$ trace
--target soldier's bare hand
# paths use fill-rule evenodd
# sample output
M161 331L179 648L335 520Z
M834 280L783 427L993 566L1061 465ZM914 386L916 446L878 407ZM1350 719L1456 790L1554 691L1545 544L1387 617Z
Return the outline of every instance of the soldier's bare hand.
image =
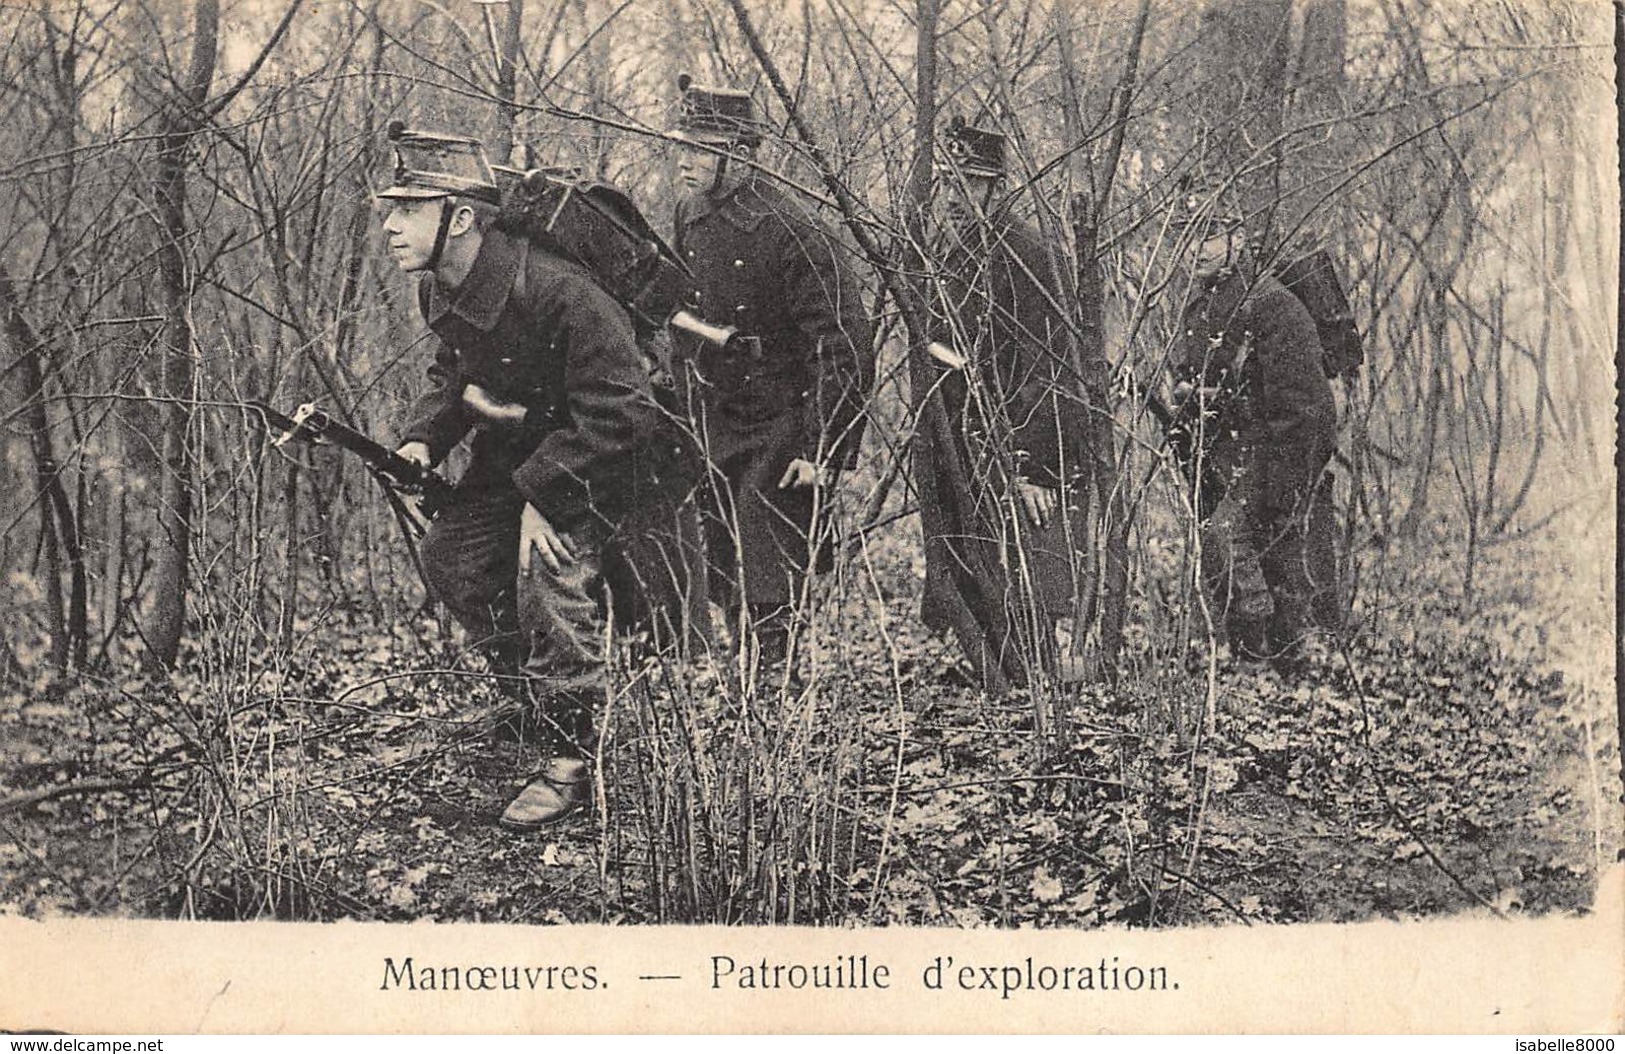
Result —
M430 467L431 457L428 446L420 441L411 441L401 445L396 451L397 456L405 460L426 468Z
M574 556L562 537L558 534L547 520L534 506L527 503L521 515L519 566L522 576L531 573L533 559L538 559L553 574L561 573L562 565L574 562Z
M1054 489L1042 487L1026 482L1018 482L1017 487L1018 495L1022 506L1029 520L1036 526L1041 528L1046 526L1058 506L1058 494Z
M1220 393L1220 388L1216 386L1198 386L1188 381L1182 381L1174 386L1174 393L1176 401L1182 401L1194 397L1210 400L1216 397Z
M791 460L778 484L779 489L798 489L822 485L822 471L813 463L804 459L797 458Z

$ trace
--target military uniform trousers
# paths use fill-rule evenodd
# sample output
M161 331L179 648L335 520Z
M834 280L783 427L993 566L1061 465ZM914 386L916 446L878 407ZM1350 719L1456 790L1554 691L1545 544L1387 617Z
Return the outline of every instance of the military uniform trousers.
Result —
M1249 458L1236 473L1226 493L1201 525L1203 579L1215 606L1215 618L1225 627L1233 647L1279 653L1294 649L1316 624L1332 630L1341 629L1342 615L1332 513L1331 474L1323 473L1314 488L1284 509L1265 502L1256 481L1256 465Z
M467 630L473 642L491 657L500 673L523 676L530 714L545 744L559 753L584 753L593 747L592 713L605 691L604 620L601 605L601 555L605 531L590 521L572 532L557 531L575 558L555 573L534 557L528 574L519 574L519 527L525 499L514 489L488 488L460 491L457 500L436 515L419 549L428 587Z

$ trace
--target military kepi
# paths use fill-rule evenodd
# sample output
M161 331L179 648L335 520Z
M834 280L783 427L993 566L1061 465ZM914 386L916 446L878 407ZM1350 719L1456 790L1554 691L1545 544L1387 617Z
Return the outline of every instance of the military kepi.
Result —
M679 138L712 145L737 144L754 147L760 144L762 137L762 126L756 115L753 99L749 92L698 85L689 74L683 73L676 78L680 96L679 115L671 134Z
M495 204L501 204L501 194L494 174L480 142L475 139L407 129L402 121L392 121L388 127L388 135L395 152L395 165L391 186L376 195L379 199L430 199L451 196L469 197Z
M948 125L944 149L946 163L967 176L1002 178L1007 174L1006 137L998 132L969 125L962 115L956 115Z

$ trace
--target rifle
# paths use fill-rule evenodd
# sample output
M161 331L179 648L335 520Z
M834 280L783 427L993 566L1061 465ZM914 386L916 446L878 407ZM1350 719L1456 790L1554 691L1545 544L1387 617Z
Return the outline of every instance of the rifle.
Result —
M291 418L263 403L250 402L243 404L255 412L268 432L280 432L273 441L273 446L282 447L291 439L316 445L333 445L355 454L388 491L419 497L424 515L431 518L449 501L454 492L452 485L433 471L408 460L389 450L365 435L335 420L314 403L303 404Z
M1165 402L1154 388L1143 385L1133 373L1125 369L1121 373L1131 396L1138 398L1158 423L1170 450L1189 482L1196 488L1198 516L1206 516L1227 493L1229 483L1205 457L1200 458L1201 475L1199 480L1192 477L1198 465L1197 433L1190 422L1185 421Z

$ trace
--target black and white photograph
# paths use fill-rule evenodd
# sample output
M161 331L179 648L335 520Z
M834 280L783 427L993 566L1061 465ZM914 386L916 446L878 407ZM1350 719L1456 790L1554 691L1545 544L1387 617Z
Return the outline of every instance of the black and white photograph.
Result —
M549 966L548 989L805 989L832 1013L876 981L877 953L789 954L807 934L1185 936L1223 950L1242 933L1460 922L1515 928L1617 917L1624 824L1616 672L1620 128L1615 45L1625 6L1591 0L29 0L0 11L0 922L48 941L52 925L369 923L365 933L622 933L669 940L712 926L788 941L783 963L713 949L629 979L592 963ZM1189 970L1093 953L1045 965L1011 946L1021 992L1196 995ZM326 977L332 992L474 987L480 972L401 945L361 979ZM81 1024L0 997L0 1030ZM1624 966L1608 1004L1566 1031L1619 1028Z

